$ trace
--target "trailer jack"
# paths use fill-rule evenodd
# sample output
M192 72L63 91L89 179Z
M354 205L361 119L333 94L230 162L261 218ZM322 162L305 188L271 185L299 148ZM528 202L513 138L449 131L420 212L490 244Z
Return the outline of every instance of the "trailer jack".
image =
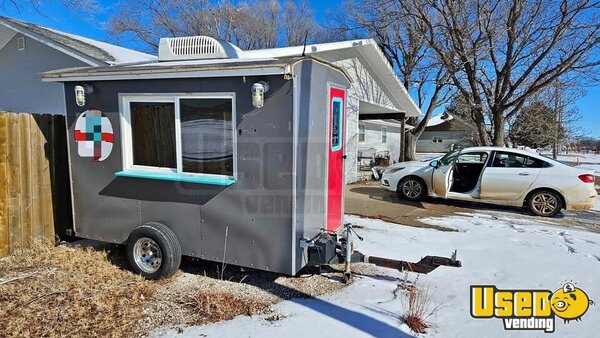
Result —
M457 251L455 250L450 258L438 256L425 256L417 263L366 255L353 249L353 243L352 238L354 234L361 241L364 239L353 229L352 224L349 223L344 225L344 235L338 242L335 234L331 235L323 231L320 235L309 241L309 262L314 265L339 264L344 263L344 272L343 279L345 284L352 280L351 263L369 263L377 266L404 271L426 274L441 266L461 267L462 265L460 261L456 259Z

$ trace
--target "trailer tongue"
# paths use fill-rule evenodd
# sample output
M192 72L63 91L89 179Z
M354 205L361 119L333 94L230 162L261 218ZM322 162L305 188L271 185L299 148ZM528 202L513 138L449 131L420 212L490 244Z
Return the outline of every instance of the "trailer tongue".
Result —
M344 263L344 282L349 282L352 276L350 267L352 263L369 263L377 266L394 269L401 271L407 271L426 274L441 266L461 267L462 265L460 261L456 259L457 252L455 250L450 258L438 256L425 256L417 263L405 261L366 255L353 249L352 235L356 235L361 242L363 238L357 234L350 223L344 225L344 235L338 240L338 234L330 234L323 230L319 235L312 239L305 241L308 251L309 264L319 266L323 265Z

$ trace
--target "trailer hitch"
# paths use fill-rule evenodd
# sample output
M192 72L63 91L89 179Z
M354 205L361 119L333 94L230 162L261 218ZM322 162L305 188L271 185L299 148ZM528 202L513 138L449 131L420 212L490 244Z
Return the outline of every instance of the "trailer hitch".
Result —
M455 250L450 258L438 256L426 256L416 263L373 256L368 256L356 251L352 258L352 262L361 262L373 264L377 266L388 268L396 269L400 271L405 271L426 274L436 269L437 267L442 266L460 267L462 266L460 261L456 260L456 252Z
M379 257L365 255L360 252L353 250L352 234L356 235L359 240L364 240L356 232L350 223L344 224L345 230L344 237L341 242L341 247L339 251L339 260L345 264L344 269L344 275L343 279L346 284L351 281L352 276L350 267L352 263L368 263L382 267L396 269L400 271L407 271L426 274L441 266L461 267L462 265L460 261L456 259L457 251L454 251L450 258L438 256L426 256L416 263Z

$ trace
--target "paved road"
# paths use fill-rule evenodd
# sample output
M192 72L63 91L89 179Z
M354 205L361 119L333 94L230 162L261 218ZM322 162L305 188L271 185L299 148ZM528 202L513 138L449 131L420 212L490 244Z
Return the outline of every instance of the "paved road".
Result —
M451 230L446 228L428 225L419 221L420 218L431 217L439 217L456 213L465 213L474 212L492 215L498 217L526 218L569 228L579 228L600 233L600 212L596 211L574 212L563 212L553 218L543 218L530 215L525 209L459 201L429 198L422 202L411 202L398 199L395 194L380 188L377 183L370 183L363 184L354 184L346 186L345 205L345 213L374 218L405 225L419 227L430 227L442 230Z

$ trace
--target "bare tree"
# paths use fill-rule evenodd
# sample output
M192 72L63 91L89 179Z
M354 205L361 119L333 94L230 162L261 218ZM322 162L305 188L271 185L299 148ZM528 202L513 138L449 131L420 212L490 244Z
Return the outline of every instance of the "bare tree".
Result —
M36 0L0 0L0 9L5 10L14 10L17 12L30 12L34 11L42 14L40 8L42 4L60 3L75 14L84 17L91 15L99 11L100 7L96 0L50 0L46 1Z
M444 66L453 72L452 82L470 105L472 118L478 127L481 144L505 145L505 121L512 119L532 96L551 85L558 78L572 80L596 73L600 64L597 56L600 39L600 2L591 0L414 0L420 29Z
M285 31L287 45L292 46L301 45L304 43L305 39L308 40L308 34L311 34L310 39L314 38L314 34L318 33L315 27L315 21L306 18L313 18L313 14L309 4L305 1L301 1L297 6L292 0L286 0L284 6L283 20L285 23L283 27Z
M131 36L142 41L150 48L157 48L160 37L168 37L198 35L207 35L229 41L243 49L271 48L283 45L301 45L307 36L309 42L318 39L321 29L315 22L309 5L305 2L296 3L290 0L286 0L283 4L278 0L260 1L256 0L234 3L230 1L190 0L141 0L126 3L115 16L111 18L110 29L113 34L119 37Z
M452 73L434 57L433 53L420 29L413 13L414 9L407 2L384 0L357 0L347 4L349 17L345 28L360 32L364 36L374 38L400 77L404 87L415 95L418 106L424 113L421 118L413 117L406 120L408 124L415 126L415 128L405 133L405 159L414 161L415 157L417 140L425 129L434 111L447 100L449 89L448 82Z

